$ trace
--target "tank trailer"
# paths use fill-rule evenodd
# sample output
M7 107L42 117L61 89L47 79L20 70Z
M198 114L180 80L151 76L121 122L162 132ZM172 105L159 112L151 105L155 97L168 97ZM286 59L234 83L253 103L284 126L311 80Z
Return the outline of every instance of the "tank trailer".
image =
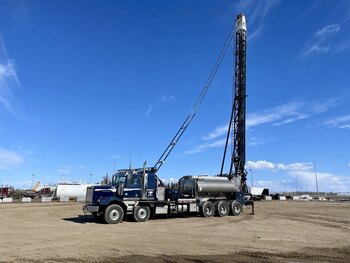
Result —
M178 182L178 190L166 189L163 183L154 172L152 168L135 169L119 170L112 178L112 185L100 186L91 186L87 188L86 203L83 208L84 212L92 213L96 219L105 221L106 223L113 224L119 223L130 214L136 222L145 222L152 216L162 215L167 216L178 214L199 214L205 217L211 217L215 215L222 217L229 215L229 214L237 216L242 212L244 205L253 205L250 194L246 194L239 190L240 184L240 178L200 176L184 176Z

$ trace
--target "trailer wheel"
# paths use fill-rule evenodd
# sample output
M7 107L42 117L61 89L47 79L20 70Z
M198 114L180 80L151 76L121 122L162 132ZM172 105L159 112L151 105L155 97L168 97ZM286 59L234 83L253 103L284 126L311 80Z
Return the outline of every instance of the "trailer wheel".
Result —
M108 206L105 211L104 214L104 219L106 223L111 224L116 224L121 222L124 216L124 212L122 208L119 205L113 204L109 206Z
M223 200L215 202L215 208L218 216L219 215L220 217L224 217L228 215L230 210L229 206L227 202Z
M214 215L214 211L215 211L213 203L209 201L207 201L203 204L202 209L202 215L205 217L212 217Z
M239 204L241 203L237 201L233 201L231 205L231 210L233 215L236 216L240 215L240 213L241 213L243 209L241 204Z
M134 220L137 222L144 222L148 220L150 216L150 208L147 206L137 206L134 211Z

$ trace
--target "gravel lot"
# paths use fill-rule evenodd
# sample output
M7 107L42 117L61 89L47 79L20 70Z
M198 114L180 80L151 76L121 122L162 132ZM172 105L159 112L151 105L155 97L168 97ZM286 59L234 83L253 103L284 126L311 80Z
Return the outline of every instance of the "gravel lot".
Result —
M238 217L230 216L223 218L181 217L165 219L153 219L141 224L129 221L116 225L110 225L94 222L93 216L83 215L82 204L73 202L69 203L52 203L0 204L0 235L1 239L0 254L0 262L192 262L350 262L350 203L324 202L269 201L256 202L256 215L252 216L248 210Z

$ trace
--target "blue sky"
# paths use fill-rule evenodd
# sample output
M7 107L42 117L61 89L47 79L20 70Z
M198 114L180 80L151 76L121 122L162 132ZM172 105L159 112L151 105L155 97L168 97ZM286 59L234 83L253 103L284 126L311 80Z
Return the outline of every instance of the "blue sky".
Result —
M32 174L43 183L55 183L62 180L81 181L99 181L105 173L132 165L139 168L146 159L150 166L154 164L187 115L206 80L237 14L243 11L248 19L247 75L247 167L249 184L252 175L254 186L269 187L272 191L295 190L297 181L298 190L315 190L313 162L316 164L321 191L350 192L350 91L350 1L103 1L2 1L0 3L0 183L25 187L31 186ZM231 108L232 80L232 45L209 91L198 114L158 174L162 179L177 178L189 174L217 174L220 168L226 128Z

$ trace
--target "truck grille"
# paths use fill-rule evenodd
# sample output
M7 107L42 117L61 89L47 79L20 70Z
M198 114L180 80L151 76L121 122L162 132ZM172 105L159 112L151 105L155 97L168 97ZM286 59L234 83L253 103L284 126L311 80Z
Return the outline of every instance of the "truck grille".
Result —
M93 201L93 195L94 189L89 187L88 186L86 193L86 203L92 203Z

